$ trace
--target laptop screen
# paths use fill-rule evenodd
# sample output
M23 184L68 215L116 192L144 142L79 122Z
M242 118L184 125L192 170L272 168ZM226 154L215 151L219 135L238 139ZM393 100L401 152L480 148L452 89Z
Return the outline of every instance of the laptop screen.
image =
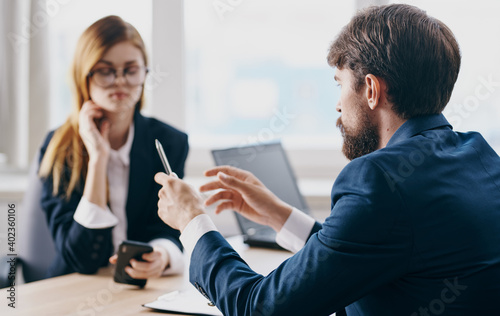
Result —
M280 142L263 143L226 149L213 150L212 152L216 165L231 165L251 172L269 189L278 197L282 200L302 211L309 213L309 209L305 201L298 188L295 176ZM275 232L271 229L255 223L236 213L237 219L243 234L250 235L259 235L265 232L270 234Z
M302 211L308 211L308 208L298 188L295 177L285 153L280 142L273 142L226 149L214 150L212 152L216 165L231 165L251 172L268 188L277 196L282 200Z

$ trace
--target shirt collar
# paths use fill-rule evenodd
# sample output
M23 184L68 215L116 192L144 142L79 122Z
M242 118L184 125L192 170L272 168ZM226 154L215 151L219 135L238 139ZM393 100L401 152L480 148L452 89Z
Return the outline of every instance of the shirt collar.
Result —
M406 121L393 135L390 139L387 146L393 145L399 142L409 138L426 130L429 130L441 127L446 127L453 128L450 124L446 119L443 114L434 114L432 115L412 118Z
M117 150L111 149L111 155L112 159L115 159L122 162L124 166L129 166L130 162L130 153L133 141L134 135L134 125L133 121L131 125L130 125L126 143L121 147Z

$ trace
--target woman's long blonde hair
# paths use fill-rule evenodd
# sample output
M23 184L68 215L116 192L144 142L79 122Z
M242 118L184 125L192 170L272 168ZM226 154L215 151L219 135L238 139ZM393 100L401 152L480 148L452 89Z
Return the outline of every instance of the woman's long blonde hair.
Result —
M67 188L64 195L68 200L82 178L86 178L89 158L80 136L78 123L80 110L84 102L90 99L88 80L88 75L94 66L113 45L126 41L131 43L141 50L145 63L147 67L147 56L144 43L139 33L134 27L117 16L107 16L97 21L85 30L78 41L71 69L71 79L74 99L71 113L65 123L55 131L42 160L39 171L39 176L43 178L52 176L53 182L53 195L62 195L63 188ZM141 97L135 107L141 109L144 102L144 96L143 91Z

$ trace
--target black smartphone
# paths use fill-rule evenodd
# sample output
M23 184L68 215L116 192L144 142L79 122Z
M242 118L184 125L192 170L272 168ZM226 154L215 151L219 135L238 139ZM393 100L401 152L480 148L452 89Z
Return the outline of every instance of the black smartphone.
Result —
M134 241L123 241L120 245L118 251L118 255L117 262L114 275L114 282L135 285L142 287L144 287L148 279L135 279L129 276L125 271L125 267L130 266L130 260L133 258L139 261L144 261L141 256L145 253L153 252L153 247L146 243Z

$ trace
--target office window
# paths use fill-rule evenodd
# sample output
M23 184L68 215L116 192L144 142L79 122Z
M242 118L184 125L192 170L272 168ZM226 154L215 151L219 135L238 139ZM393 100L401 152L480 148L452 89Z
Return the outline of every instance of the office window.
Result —
M158 107L147 114L157 115L156 110L171 105L176 112L186 113L170 123L178 124L189 133L192 151L190 161L203 160L200 170L212 164L205 149L242 144L282 137L286 148L301 152L296 160L292 152L291 159L302 164L298 169L312 167L316 175L324 174L324 168L338 161L338 168L346 163L324 152L333 148L336 156L342 140L334 124L339 114L334 111L340 93L333 79L334 70L327 65L326 56L329 44L362 4L371 1L356 0L346 1L314 0L310 1L260 0L247 1L225 0L204 1L118 0L59 1L57 10L47 6L47 12L51 12L47 27L50 35L50 70L47 76L51 86L50 129L59 126L67 116L71 107L71 94L68 84L69 68L76 42L82 31L95 20L109 14L118 14L138 28L152 55L152 22L165 25L179 14L173 10L164 10L154 15L152 6L167 3L184 3L184 33L179 32L178 37L185 40L184 60L173 58L185 73L186 91L186 102L169 102L157 97ZM482 0L462 2L450 1L413 0L404 2L418 6L447 24L456 35L463 54L461 71L451 99L444 113L458 131L478 130L498 150L500 146L500 59L500 22L496 15L500 8L500 3L492 0ZM12 155L0 141L0 165ZM25 131L15 131L23 137L16 137L24 140ZM165 80L183 80L174 75ZM203 156L195 151L204 147ZM175 111L168 109L165 119ZM155 29L167 30L166 25ZM172 69L159 69L168 73ZM146 89L146 95L151 94L151 90Z
M84 30L94 22L107 15L117 15L136 27L145 42L149 53L151 49L152 19L152 0L141 1L133 0L74 0L61 5L59 12L53 16L48 26L50 36L51 58L49 62L51 66L51 99L50 120L49 124L51 129L58 127L65 121L71 109L72 103L72 97L69 83L70 69L77 41Z
M234 145L273 138L283 138L289 147L339 148L341 140L334 123L338 115L334 110L339 95L333 81L333 70L327 66L325 59L329 44L354 13L359 1L327 1L317 0L308 2L290 1L194 1L185 2L186 69L187 87L187 124L193 145L212 146ZM390 3L401 2L416 5L446 23L457 37L463 56L460 74L451 99L444 113L457 131L478 130L496 148L500 148L500 128L498 124L500 117L500 40L500 21L497 17L500 5L498 1L484 0L463 2L447 1L416 0L412 1L389 1Z
M347 23L355 10L355 2L323 0L303 1L276 0L232 1L215 1L193 0L184 2L185 8L186 69L187 91L186 95L187 125L192 146L217 147L242 144L280 138L290 147L340 148L341 140L335 125L338 114L335 110L340 91L335 85L333 69L328 66L326 58L329 45L343 25Z

